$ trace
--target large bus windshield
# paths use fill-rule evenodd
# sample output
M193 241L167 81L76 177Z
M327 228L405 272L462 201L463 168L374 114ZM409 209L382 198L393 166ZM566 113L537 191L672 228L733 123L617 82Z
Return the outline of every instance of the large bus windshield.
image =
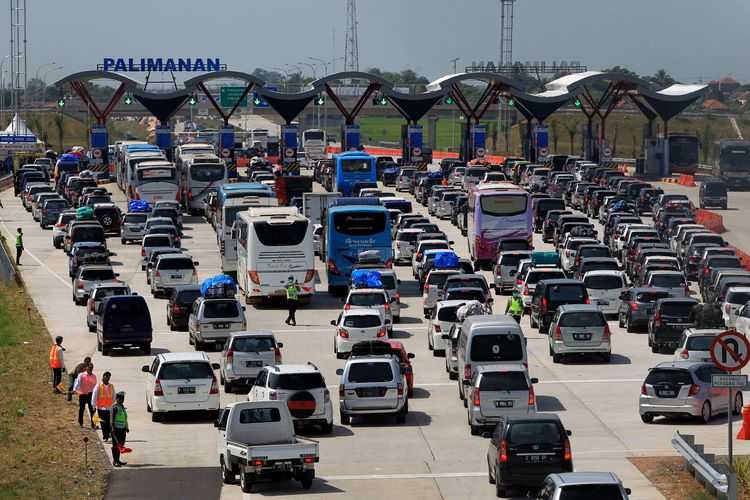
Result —
M743 171L750 170L750 147L733 146L731 147L722 147L720 154L720 162L722 170L733 171Z
M521 214L527 210L527 195L515 195L511 196L499 194L498 195L482 196L481 201L481 209L484 214L492 216L509 216Z
M355 236L367 236L380 233L385 229L387 214L380 212L375 213L359 212L352 213L339 213L334 216L333 222L336 231L341 234Z
M190 167L190 176L193 181L202 182L213 182L224 179L226 167L222 164L213 163L209 164L195 164Z
M354 172L365 173L369 172L371 168L371 162L366 159L358 159L356 160L342 160L342 168L343 172L352 173Z
M318 141L323 141L325 138L325 133L321 130L309 130L304 132L303 136L305 141L313 140Z
M676 173L692 173L697 168L699 157L699 142L697 137L688 135L669 135L669 157L671 170Z

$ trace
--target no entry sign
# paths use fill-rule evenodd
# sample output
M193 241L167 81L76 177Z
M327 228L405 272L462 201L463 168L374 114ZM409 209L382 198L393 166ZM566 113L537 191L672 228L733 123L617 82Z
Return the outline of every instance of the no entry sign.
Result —
M727 371L736 371L744 367L750 360L750 343L744 335L734 330L730 330L719 335L715 338L710 347L710 355L713 362L720 368Z

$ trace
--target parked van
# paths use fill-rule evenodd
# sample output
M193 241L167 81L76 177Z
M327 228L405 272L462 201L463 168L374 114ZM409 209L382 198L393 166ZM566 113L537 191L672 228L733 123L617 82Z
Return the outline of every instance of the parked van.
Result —
M527 364L526 341L522 330L518 323L509 315L479 315L469 317L462 324L461 331L458 341L457 355L459 392L461 399L465 401L464 380L471 381L477 375L479 366L516 365L520 363Z
M142 296L134 295L125 295L123 296L112 296L105 299L102 306L100 319L97 323L97 350L106 356L110 354L113 348L126 347L141 348L145 354L150 355L153 330L149 311L146 301Z

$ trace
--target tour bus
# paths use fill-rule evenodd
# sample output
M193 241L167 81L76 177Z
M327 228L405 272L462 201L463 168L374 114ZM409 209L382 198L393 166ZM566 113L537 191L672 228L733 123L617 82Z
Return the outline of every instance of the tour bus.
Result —
M376 158L364 152L358 151L339 153L335 158L335 173L333 191L341 192L344 197L351 196L352 190L352 185L356 182L368 181L371 182L376 182Z
M687 174L694 175L698 169L700 143L697 136L693 134L683 133L669 133L668 137L669 151L669 164L671 173Z
M728 187L750 187L750 141L744 140L722 140L714 143L712 159L712 176L722 179Z
M193 215L203 212L205 200L211 190L215 191L227 181L228 174L225 162L215 154L195 154L183 155L181 169L181 180L182 196L188 212Z
M467 231L470 254L476 268L490 266L496 259L498 246L501 241L511 239L515 240L522 239L532 243L533 225L532 199L528 192L510 183L491 183L475 187L469 195L467 215Z
M182 169L182 164L189 156L200 155L211 155L216 153L215 147L209 143L196 142L194 143L186 143L180 145L175 148L175 162L178 168Z
M145 145L153 149L154 146L148 144L143 141L116 141L114 147L113 162L115 166L115 175L118 186L125 192L126 186L126 178L127 170L124 166L125 157L128 147L137 148L135 147Z
M267 208L251 208L247 211L238 213L233 230L233 237L237 242L237 282L245 297L247 303L253 303L274 297L285 297L285 286L290 276L300 284L300 301L309 301L315 290L314 256L312 238L312 227L307 218L299 214L295 207L269 207Z
M227 200L235 198L241 198L246 196L267 197L271 197L275 198L276 196L272 189L266 184L249 182L251 183L226 183L220 186L217 192L214 209L215 215L214 228L219 234L219 229L222 224L223 218L223 206ZM231 228L231 222L228 227Z
M309 129L302 132L302 143L307 163L311 165L314 161L326 159L326 132L320 129Z
M148 147L135 146L127 148L122 166L123 174L123 190L130 199L134 198L134 193L133 189L136 182L136 168L140 163L148 161L167 161L162 151L152 146Z
M154 161L145 161L138 164L135 175L132 187L132 199L143 200L152 205L158 201L180 201L180 196L179 181L175 165L164 160L158 160Z
M219 222L216 227L221 259L221 268L223 273L236 277L237 263L237 252L235 235L232 230L234 224L238 213L246 211L254 207L270 207L277 206L278 202L271 190L257 190L257 191L245 193L242 197L234 197L224 200L219 211L220 217Z
M328 288L329 293L343 293L349 284L353 264L357 263L360 252L370 250L377 250L386 267L390 267L392 263L392 241L388 209L380 205L334 205L328 210L324 233L323 252L326 256Z

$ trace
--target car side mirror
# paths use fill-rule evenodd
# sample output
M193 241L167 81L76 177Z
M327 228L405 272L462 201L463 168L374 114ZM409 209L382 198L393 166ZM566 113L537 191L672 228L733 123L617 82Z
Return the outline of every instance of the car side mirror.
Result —
M625 488L625 491L627 495L631 495L632 494L632 490L629 488Z
M531 383L532 384L536 384L540 381L539 380L538 378L532 378L530 379Z
M572 437L572 431L570 430L566 430L566 435L570 437L571 435Z
M220 365L217 363L211 363L211 365L212 369L216 370L220 369Z
M451 245L455 244L454 243L454 242L453 240L449 240L448 244L449 243Z
M343 376L344 370L340 368L339 368L337 369L336 370L336 375L341 376Z
M149 373L150 371L150 367L147 365L143 365L141 369L141 371L145 373Z
M120 275L120 273L114 273L114 275L115 277L119 277Z
M199 262L197 261L195 261L193 262L194 266L199 266Z
M415 354L413 353L408 353L407 356L408 359L413 359L415 358Z
M330 323L332 326L336 326L337 323L336 320L331 320Z
M280 349L284 347L284 344L281 342L277 342L277 348L279 348Z
M473 383L470 380L466 379L464 379L462 383L465 386L469 386Z

